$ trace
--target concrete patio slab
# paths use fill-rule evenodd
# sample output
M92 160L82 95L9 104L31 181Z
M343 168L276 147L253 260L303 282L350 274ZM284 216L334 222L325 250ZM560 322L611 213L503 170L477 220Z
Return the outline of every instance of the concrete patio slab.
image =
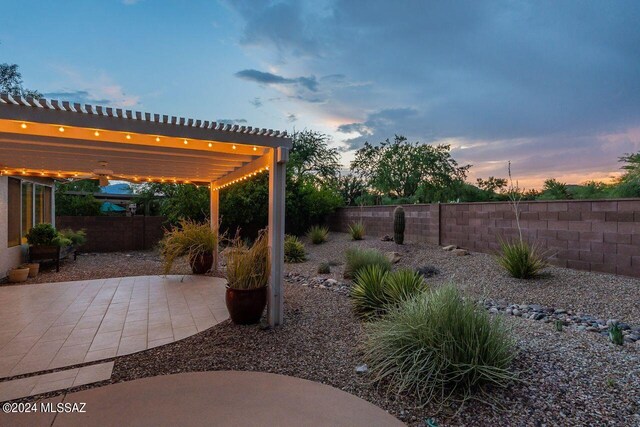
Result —
M0 402L21 398L64 389L106 380L110 378L114 365L114 361L105 363L92 365L40 375L2 382L0 382Z
M0 352L0 378L49 370L133 353L188 337L229 318L224 304L225 279L206 276L187 275L183 276L145 276L0 287Z
M52 426L121 426L125 425L146 426L299 426L303 425L324 426L400 426L405 425L383 410L361 399L333 387L293 377L256 372L219 371L213 372L188 373L147 378L66 394L64 403L86 403L86 413L58 413ZM14 414L0 415L0 424L10 424Z

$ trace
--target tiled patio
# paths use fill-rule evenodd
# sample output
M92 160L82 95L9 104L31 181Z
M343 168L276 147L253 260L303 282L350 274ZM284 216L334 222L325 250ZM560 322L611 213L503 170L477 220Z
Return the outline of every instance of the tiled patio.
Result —
M82 281L0 287L0 378L42 371L129 354L185 338L229 318L224 301L225 281L219 277L189 276L145 276Z

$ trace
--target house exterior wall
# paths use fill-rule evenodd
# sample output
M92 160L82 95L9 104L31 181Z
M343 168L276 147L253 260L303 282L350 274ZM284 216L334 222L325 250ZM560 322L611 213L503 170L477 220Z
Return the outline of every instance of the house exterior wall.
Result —
M8 176L0 176L0 278L6 277L8 270L20 264L23 259L23 248L19 246L8 248Z
M640 277L640 199L610 200L534 201L520 203L520 226L524 237L532 242L537 242L550 256L553 263L562 267ZM496 253L499 248L500 239L510 239L519 235L512 205L506 202L471 203L404 205L406 217L405 242L425 242L443 245L456 245L477 252ZM360 220L365 224L367 235L374 236L393 235L393 211L396 206L341 207L328 220L332 230L345 232L352 222Z

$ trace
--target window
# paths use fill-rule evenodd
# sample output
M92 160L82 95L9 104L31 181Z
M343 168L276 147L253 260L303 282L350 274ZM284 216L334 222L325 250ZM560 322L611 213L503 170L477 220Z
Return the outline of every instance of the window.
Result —
M8 178L8 247L16 246L22 243L26 243L26 235L34 225L41 223L52 223L52 187L41 185L27 181L22 181L15 178Z

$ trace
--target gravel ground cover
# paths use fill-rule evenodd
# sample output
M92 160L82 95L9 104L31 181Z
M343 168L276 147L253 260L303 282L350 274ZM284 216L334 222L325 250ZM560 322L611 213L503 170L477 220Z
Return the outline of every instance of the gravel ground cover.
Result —
M553 332L550 325L519 318L509 317L505 319L513 329L520 351L514 367L522 372L520 381L507 389L494 391L495 407L472 400L461 408L454 405L439 412L435 406L416 407L409 396L395 397L386 395L384 390L370 383L368 374L357 374L354 368L362 363L359 347L363 334L360 322L353 317L348 297L330 290L287 284L285 288L285 324L274 330L264 330L257 326L237 326L228 321L208 330L178 342L117 359L111 380L98 385L131 380L143 377L192 371L229 370L263 371L295 376L331 385L369 401L387 410L410 425L424 425L425 419L432 418L438 425L525 426L639 425L638 407L640 396L638 353L633 347L615 347L591 334ZM74 388L78 390L97 385Z
M116 359L112 380L97 385L149 376L190 371L221 370L242 370L271 372L295 376L331 385L365 399L387 410L410 425L424 425L426 419L431 418L439 425L524 426L640 425L640 347L637 343L618 347L597 334L584 333L570 328L558 333L551 324L500 314L511 328L519 350L514 367L520 371L520 381L503 390L493 390L494 406L472 400L462 407L452 405L440 411L434 406L416 407L410 396L397 397L386 394L383 388L370 383L368 373L358 374L355 368L363 363L359 346L363 339L362 324L352 316L349 298L342 292L302 285L299 276L333 278L342 284L343 252L349 245L361 245L399 253L401 258L398 264L415 268L428 265L440 271L428 281L435 285L453 281L473 297L507 301L519 304L540 304L633 322L640 321L640 308L636 306L639 280L629 278L549 267L543 279L523 282L509 278L499 269L492 256L475 253L465 256L456 256L435 246L419 244L397 245L371 238L361 242L351 242L346 234L332 233L327 243L320 245L307 244L308 259L305 263L287 265L288 282L285 287L285 324L273 330L252 326L237 326L228 321L179 342ZM97 255L78 258L79 275L94 269L107 277L142 274L160 274L161 268L157 254L150 252ZM316 271L319 263L334 261L330 275L318 275ZM90 277L73 277L73 269L68 269L64 281ZM185 264L176 268L189 271Z
M435 245L408 243L401 245L369 237L362 241L351 241L347 233L331 233L327 242L320 245L314 245L304 238L308 254L308 261L298 264L287 264L287 271L310 277L319 276L316 269L320 263L333 261L340 264L333 267L330 275L321 275L343 281L344 255L346 248L356 245L375 248L385 252L398 252L401 258L397 265L413 268L428 266L437 268L440 273L427 280L432 284L438 285L452 281L469 295L478 299L502 300L511 304L537 304L571 310L606 319L612 318L631 323L640 323L640 279L614 275L574 270L551 266L545 269L543 277L530 281L515 279L508 276L497 263L492 255L473 252L465 256L458 256Z

